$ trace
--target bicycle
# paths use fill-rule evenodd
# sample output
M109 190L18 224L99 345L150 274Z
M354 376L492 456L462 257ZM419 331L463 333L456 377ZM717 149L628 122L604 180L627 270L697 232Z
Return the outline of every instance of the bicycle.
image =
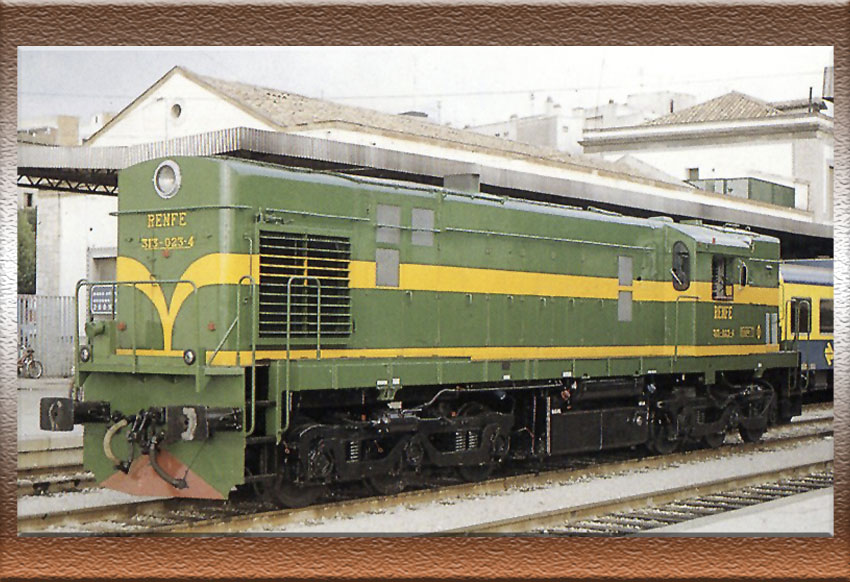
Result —
M17 360L17 373L18 377L37 379L41 377L43 373L43 366L41 362L34 359L34 350L31 348L27 348L22 356Z

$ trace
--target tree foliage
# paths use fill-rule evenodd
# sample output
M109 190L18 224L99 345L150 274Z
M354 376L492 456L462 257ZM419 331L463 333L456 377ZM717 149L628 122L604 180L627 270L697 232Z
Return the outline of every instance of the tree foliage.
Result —
M18 210L18 250L17 254L18 264L18 273L17 286L19 294L34 294L36 290L36 208L23 208Z

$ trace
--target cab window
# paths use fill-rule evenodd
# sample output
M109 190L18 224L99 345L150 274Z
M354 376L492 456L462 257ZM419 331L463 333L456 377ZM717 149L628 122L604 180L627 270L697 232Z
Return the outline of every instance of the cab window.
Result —
M715 300L733 300L733 294L732 263L732 258L715 255L712 258L712 298Z
M690 258L687 246L682 241L678 241L673 245L672 254L672 265L671 272L674 289L681 291L688 289L690 285Z

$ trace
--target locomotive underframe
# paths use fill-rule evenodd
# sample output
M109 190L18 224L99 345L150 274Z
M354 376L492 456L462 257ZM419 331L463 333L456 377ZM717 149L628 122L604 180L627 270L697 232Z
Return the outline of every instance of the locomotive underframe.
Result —
M643 445L658 453L666 453L687 442L718 447L727 431L738 430L746 441L758 440L768 426L800 413L800 396L793 369L718 372L716 384L706 385L702 374L674 374L605 378L559 379L525 383L487 383L450 387L407 387L399 391L391 404L380 400L375 389L335 391L335 401L349 405L328 410L323 392L304 391L293 400L293 425L279 448L268 441L256 459L265 459L253 473L285 476L287 483L305 487L389 477L399 485L413 483L433 472L455 467L464 475L465 468L481 468L481 476L506 459L534 459Z

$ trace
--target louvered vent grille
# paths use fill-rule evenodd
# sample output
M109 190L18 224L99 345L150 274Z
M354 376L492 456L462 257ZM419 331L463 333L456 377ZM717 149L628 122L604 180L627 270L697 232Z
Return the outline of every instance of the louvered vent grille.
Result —
M291 324L291 338L316 337L319 300L316 281L299 278L307 276L319 279L321 286L321 337L331 339L350 335L350 306L349 283L350 242L348 238L305 234L297 234L260 231L260 310L259 333L261 338L286 338L287 294L287 284L292 278L290 306Z

